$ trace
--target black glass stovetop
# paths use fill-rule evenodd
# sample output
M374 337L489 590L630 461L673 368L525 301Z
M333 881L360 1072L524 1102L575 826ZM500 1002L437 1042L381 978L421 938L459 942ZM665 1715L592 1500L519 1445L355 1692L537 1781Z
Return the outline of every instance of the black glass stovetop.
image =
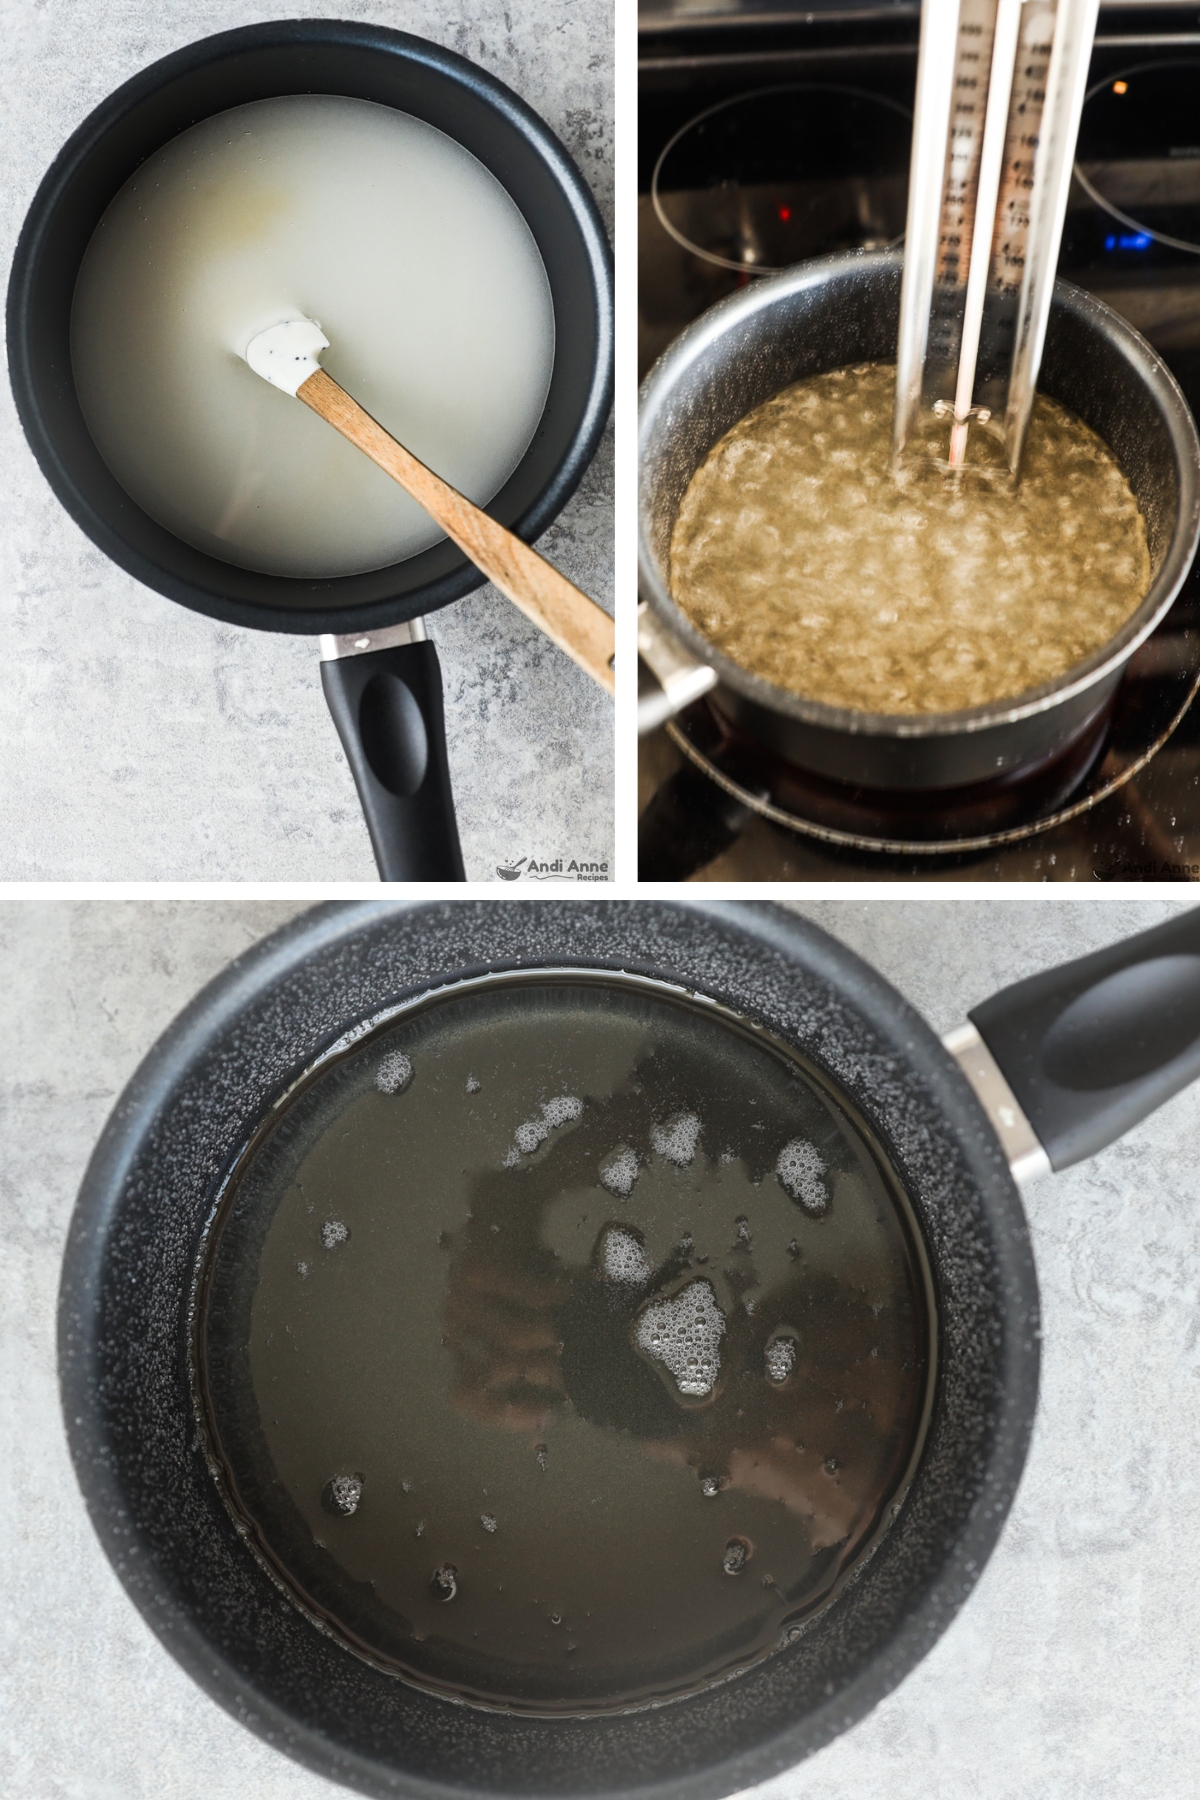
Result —
M918 13L902 0L885 5L714 9L664 1L642 12L640 89L639 346L642 373L698 313L764 271L835 250L896 242L903 225ZM1134 660L1097 753L1069 795L1034 791L998 833L949 817L937 825L938 844L915 845L880 825L822 818L731 737L706 701L642 743L639 875L643 880L940 879L1025 880L1200 880L1200 572L1194 566L1172 611ZM1158 349L1200 418L1200 28L1195 7L1102 8L1058 273L1112 305Z

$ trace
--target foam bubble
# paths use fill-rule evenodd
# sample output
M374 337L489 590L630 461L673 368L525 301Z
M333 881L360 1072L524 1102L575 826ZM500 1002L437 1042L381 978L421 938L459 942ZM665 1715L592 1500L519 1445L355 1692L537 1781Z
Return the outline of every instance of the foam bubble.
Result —
M704 1396L711 1393L720 1369L719 1345L727 1325L710 1283L702 1277L691 1281L671 1299L655 1299L640 1312L634 1328L637 1346L648 1356L664 1365L674 1378L681 1395Z
M600 1246L600 1266L606 1278L614 1282L636 1286L644 1284L650 1277L652 1271L641 1242L633 1232L618 1226L608 1226L603 1233Z
M739 1575L744 1569L752 1552L748 1541L738 1536L728 1540L722 1560L722 1567L728 1575Z
M781 1384L788 1378L794 1368L796 1359L796 1344L790 1337L782 1336L771 1339L764 1351L765 1368L768 1379L774 1383Z
M600 1182L610 1193L622 1197L628 1197L639 1175L639 1166L636 1153L627 1145L619 1145L600 1166L599 1173Z
M527 1121L518 1127L514 1135L518 1153L531 1154L548 1138L552 1130L581 1116L583 1111L583 1101L576 1096L563 1095L554 1097L543 1104L540 1117ZM512 1166L517 1159L510 1151L505 1160L505 1166Z
M328 1220L322 1225L320 1233L322 1244L327 1250L331 1250L348 1240L350 1235L348 1227L342 1222L338 1220Z
M776 1176L790 1198L815 1215L823 1214L828 1208L828 1194L823 1178L826 1172L823 1160L814 1145L802 1139L795 1139L788 1142L781 1151L776 1164Z
M435 1597L445 1602L452 1600L457 1593L457 1567L447 1562L434 1571L431 1580L431 1586Z
M409 1057L403 1051L394 1051L385 1056L377 1068L375 1076L375 1086L382 1093L390 1096L400 1093L410 1084L413 1074L413 1066Z
M583 1102L579 1097L563 1095L552 1099L543 1105L543 1117L551 1128L579 1118L583 1111Z
M323 1491L322 1500L325 1510L339 1516L351 1516L356 1512L362 1496L364 1484L362 1476L355 1474L343 1474L332 1477Z
M485 1514L481 1516L480 1522L484 1530L490 1533L494 1533L497 1529L497 1522L495 1517L490 1514Z
M467 1077L466 1086L466 1091L473 1094L481 1091L482 1084L473 1074Z
M689 1165L694 1158L701 1129L701 1121L696 1114L681 1112L662 1124L655 1123L651 1129L651 1142L655 1151L677 1165L683 1167Z

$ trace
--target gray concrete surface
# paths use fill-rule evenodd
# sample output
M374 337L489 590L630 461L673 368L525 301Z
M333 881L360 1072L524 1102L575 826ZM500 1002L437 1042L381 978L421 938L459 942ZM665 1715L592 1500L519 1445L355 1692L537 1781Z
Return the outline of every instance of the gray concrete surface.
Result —
M758 1791L764 1800L1193 1800L1200 1783L1194 1691L1200 1644L1200 1455L1196 1428L1200 1349L1200 1088L1181 1096L1093 1162L1027 1190L1045 1308L1042 1405L1025 1479L999 1547L969 1603L929 1657L866 1721L799 1769ZM52 1338L59 1257L75 1190L91 1146L124 1081L180 1006L239 950L298 910L292 903L163 902L0 904L0 1245L0 1715L0 1787L24 1800L313 1800L341 1792L259 1743L196 1689L142 1623L97 1546L74 1481L58 1415ZM1131 900L823 901L798 907L873 961L944 1031L994 987L1163 919L1187 902L1175 897Z
M321 694L315 641L224 627L156 595L116 568L71 521L52 494L27 448L7 382L0 383L0 458L5 474L0 549L0 880L373 880L375 870L351 779ZM611 702L490 587L437 614L429 626L444 668L450 759L469 879L496 880L496 864L527 856L613 862ZM5 280L21 222L46 169L72 129L120 83L168 52L211 33L294 12L245 0L189 0L189 5L144 5L141 0L0 0L0 165L0 262ZM469 9L443 0L323 0L316 13L397 26L445 44L483 65L523 96L558 132L582 168L612 229L612 0L474 0ZM579 585L612 607L612 430L584 483L539 547Z

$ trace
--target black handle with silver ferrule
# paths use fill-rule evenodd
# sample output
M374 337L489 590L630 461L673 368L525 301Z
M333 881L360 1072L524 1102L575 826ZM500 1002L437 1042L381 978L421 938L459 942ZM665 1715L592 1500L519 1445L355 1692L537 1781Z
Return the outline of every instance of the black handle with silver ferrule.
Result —
M1106 1147L1191 1082L1200 1079L1200 909L1192 910L1104 949L1015 983L971 1010L969 1023L944 1040L987 1109L1018 1179L1044 1168L1063 1169Z
M440 664L420 618L406 624L371 632L321 638L322 686L357 788L381 879L394 882L465 881L447 758Z

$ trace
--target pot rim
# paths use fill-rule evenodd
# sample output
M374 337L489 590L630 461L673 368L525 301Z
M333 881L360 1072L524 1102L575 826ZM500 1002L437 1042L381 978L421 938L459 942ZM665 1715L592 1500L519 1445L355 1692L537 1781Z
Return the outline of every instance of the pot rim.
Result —
M24 215L6 294L9 377L19 420L36 461L64 509L108 558L148 588L209 617L258 629L315 636L378 629L425 615L485 585L486 577L467 558L403 594L305 607L287 602L287 589L311 594L391 572L316 579L270 576L208 558L216 569L233 568L238 576L279 583L280 605L215 590L161 565L152 554L134 546L80 488L59 452L54 431L48 426L28 347L40 266L51 225L84 167L104 139L173 82L215 65L262 51L342 47L422 67L483 99L517 136L531 146L556 182L579 234L594 292L596 347L588 390L566 452L544 485L509 528L530 543L545 531L573 495L595 456L613 402L613 256L596 201L581 172L550 126L512 89L478 64L428 39L390 27L337 18L280 19L229 29L193 41L140 69L85 116L54 157ZM414 557L389 566L402 571ZM126 505L144 512L127 494Z
M1000 727L1049 711L1117 673L1167 614L1189 572L1200 536L1200 436L1181 388L1157 352L1120 314L1086 291L1061 280L1055 282L1054 305L1102 322L1155 396L1170 433L1180 474L1180 503L1165 557L1144 599L1114 637L1055 682L1042 684L1015 698L947 713L882 714L835 706L805 698L739 666L702 635L674 601L651 541L650 521L641 476L649 440L678 380L703 361L714 346L752 317L781 300L857 272L862 280L900 270L904 258L900 250L842 252L796 265L725 298L702 314L671 344L647 374L639 394L638 462L639 466L638 555L640 592L661 620L698 660L716 671L720 684L767 711L843 734L897 738L955 737Z

